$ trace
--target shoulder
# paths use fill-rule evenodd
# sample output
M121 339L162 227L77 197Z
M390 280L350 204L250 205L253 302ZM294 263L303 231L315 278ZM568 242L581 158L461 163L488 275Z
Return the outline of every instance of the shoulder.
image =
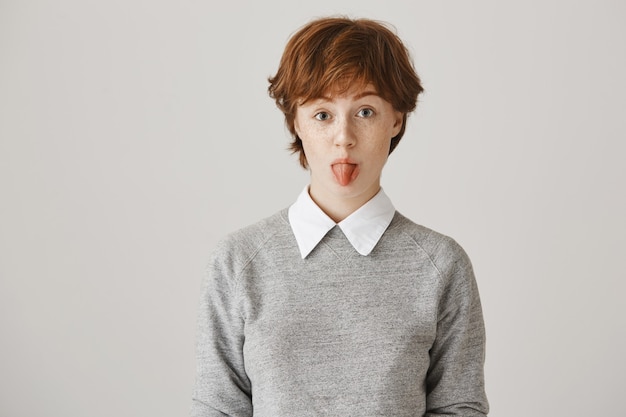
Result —
M427 255L435 268L439 271L443 278L449 276L454 270L471 268L471 263L467 254L460 244L456 240L451 237L414 222L398 212L397 211L388 230L392 233L405 236L415 245L416 249Z
M279 236L284 236L291 231L287 215L287 209L283 209L273 215L231 233L220 239L212 253L209 268L212 265L221 269L226 269L230 272L236 274L242 270L254 257L261 249L271 241Z
M242 250L246 252L253 251L261 246L275 235L284 233L290 230L287 214L287 208L276 213L257 222L230 233L221 239L218 243L217 247L231 250L236 249Z

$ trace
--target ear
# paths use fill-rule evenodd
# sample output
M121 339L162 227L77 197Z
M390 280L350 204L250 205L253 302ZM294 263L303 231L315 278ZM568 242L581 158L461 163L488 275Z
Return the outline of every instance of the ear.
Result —
M393 132L391 137L393 137L397 136L400 132L404 122L404 113L395 110L394 114L395 118L393 128Z
M294 117L293 123L293 127L295 132L295 136L298 137L300 136L300 132L299 125L297 119L297 117Z
M298 119L299 111L298 107L296 107L296 108L293 115L293 121L292 121L295 134L295 136L299 137L301 136L300 133L301 132Z

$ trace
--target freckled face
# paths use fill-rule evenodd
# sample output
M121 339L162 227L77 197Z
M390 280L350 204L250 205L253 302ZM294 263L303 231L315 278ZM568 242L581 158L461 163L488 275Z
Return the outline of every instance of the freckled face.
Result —
M297 135L301 139L311 174L310 194L316 202L328 204L341 204L349 200L358 207L366 202L379 191L381 174L388 157L391 139L399 133L402 125L402 113L394 110L392 105L377 94L373 86L368 85L363 88L350 90L345 95L334 97L324 97L308 101L298 106L294 123Z

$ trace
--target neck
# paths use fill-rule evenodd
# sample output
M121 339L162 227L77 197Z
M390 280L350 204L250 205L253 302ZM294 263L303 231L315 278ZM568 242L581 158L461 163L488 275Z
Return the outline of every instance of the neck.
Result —
M335 223L339 223L361 207L377 194L381 187L378 185L367 192L354 196L348 196L342 197L330 196L316 189L312 184L309 189L309 194L314 202L320 207L322 211L332 219Z

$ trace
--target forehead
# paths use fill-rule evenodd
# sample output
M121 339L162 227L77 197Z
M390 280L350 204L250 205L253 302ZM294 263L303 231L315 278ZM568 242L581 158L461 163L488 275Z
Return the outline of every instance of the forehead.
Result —
M302 105L308 103L318 102L322 101L327 102L333 102L339 100L358 100L365 97L381 98L373 84L369 83L362 85L358 85L345 89L330 89L323 92L320 95L311 97L306 100L301 100L299 104Z

